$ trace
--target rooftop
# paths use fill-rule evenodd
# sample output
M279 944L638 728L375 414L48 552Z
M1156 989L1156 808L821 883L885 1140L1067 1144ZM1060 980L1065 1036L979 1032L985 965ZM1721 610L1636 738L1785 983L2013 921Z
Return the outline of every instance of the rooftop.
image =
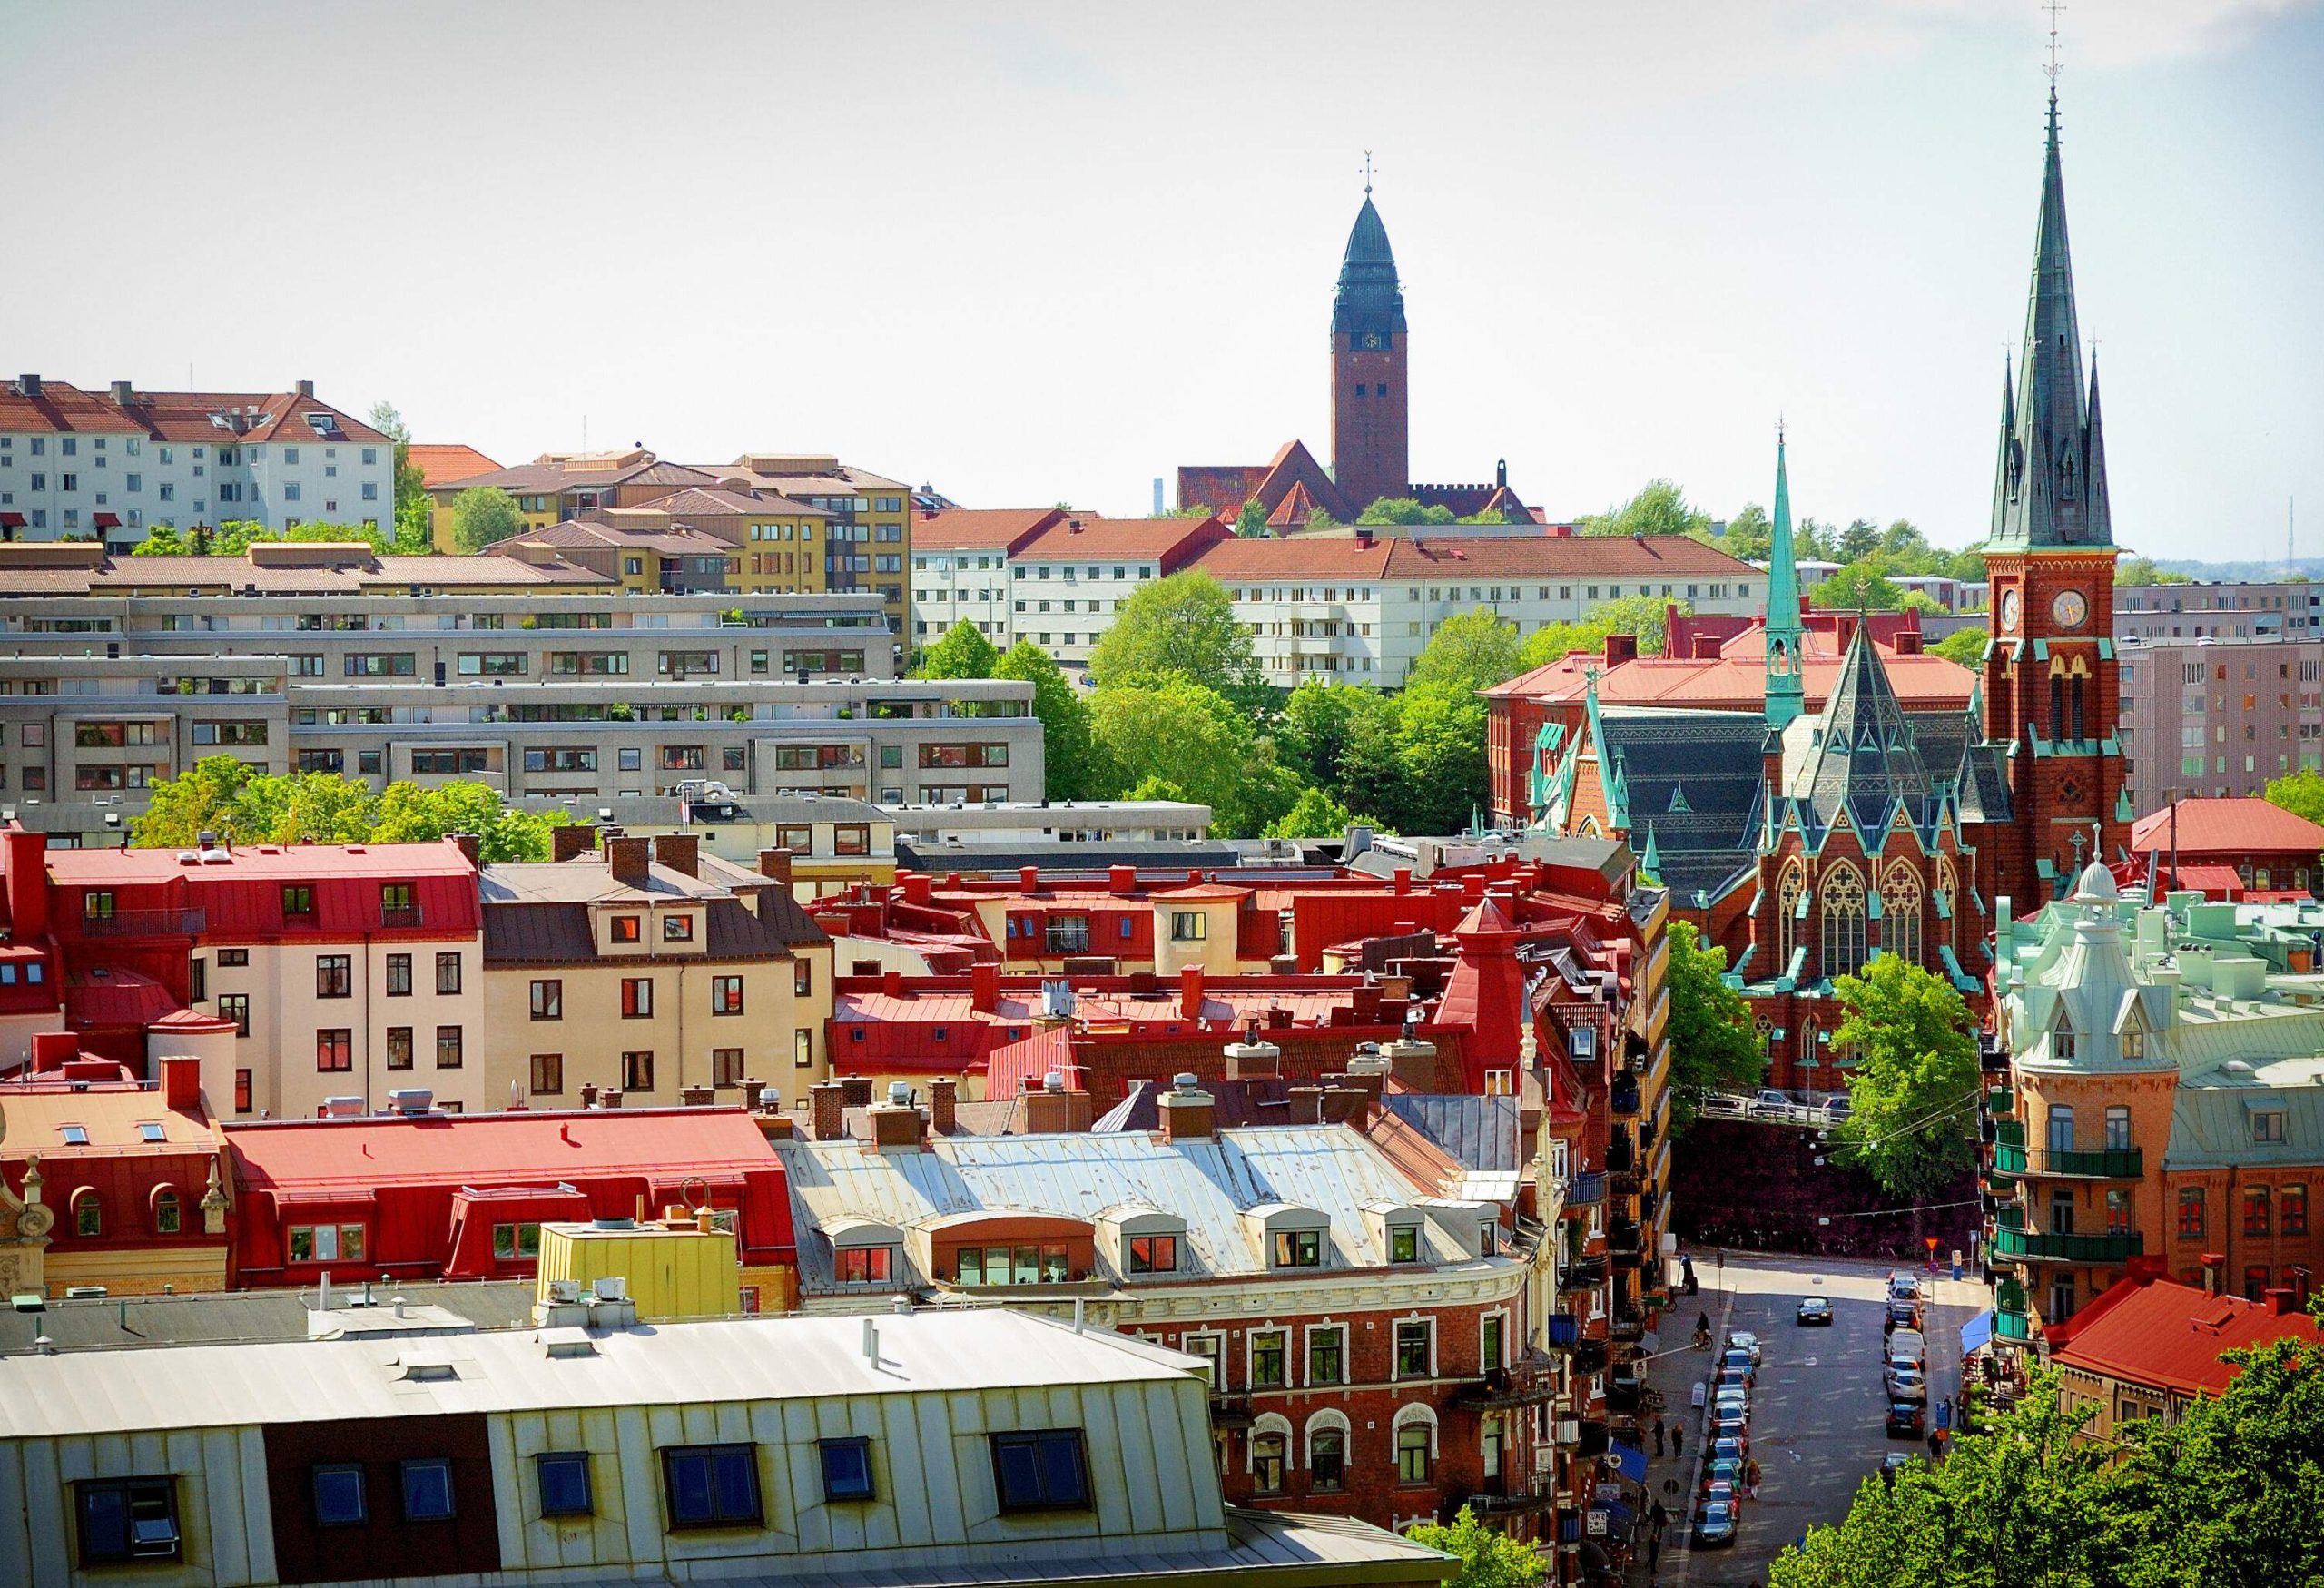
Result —
M2187 798L2138 819L2132 828L2131 845L2135 853L2159 853L2167 858L2175 848L2182 856L2191 853L2221 853L2236 856L2289 852L2324 855L2324 827L2261 798Z
M2252 1302L2164 1279L2132 1277L2122 1279L2073 1317L2047 1328L2053 1363L2061 1366L2184 1394L2219 1394L2230 1386L2237 1369L2220 1359L2224 1351L2260 1346L2279 1338L2318 1339L2317 1325L2302 1311L2279 1314L2268 1301Z

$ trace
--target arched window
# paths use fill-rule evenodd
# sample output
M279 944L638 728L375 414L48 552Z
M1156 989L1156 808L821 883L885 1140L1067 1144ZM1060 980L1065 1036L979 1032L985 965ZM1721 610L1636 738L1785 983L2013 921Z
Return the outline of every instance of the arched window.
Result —
M1907 863L1900 862L1891 867L1881 887L1884 947L1909 963L1922 963L1923 889L1918 876Z
M1937 872L1937 886L1948 913L1937 923L1940 941L1945 946L1955 946L1955 924L1963 905L1957 874L1950 859L1939 857Z
M95 1238L103 1234L103 1213L101 1201L95 1189L84 1187L77 1189L70 1197L68 1206L73 1216L75 1233L80 1237Z
M1255 1430L1250 1442L1250 1467L1256 1493L1262 1494L1279 1494L1284 1491L1289 1439L1286 1432L1275 1428L1263 1431Z
M1862 969L1866 955L1866 897L1862 879L1852 867L1843 863L1829 870L1821 886L1822 972L1827 978L1855 974Z
M1433 1465L1433 1430L1426 1425L1413 1422L1397 1429L1395 1449L1400 1484L1424 1485L1432 1483Z
M180 1198L173 1187L163 1185L155 1189L152 1195L151 1204L153 1229L157 1235L176 1235L182 1232L182 1205Z
M1800 898L1806 888L1804 868L1795 857L1783 869L1777 886L1778 932L1778 952L1774 974L1784 975L1798 941L1798 928L1796 914Z
M2061 674L2053 671L2049 680L2049 736L2053 741L2064 738L2065 717L2063 703L2063 679Z
M2072 738L2077 741L2084 739L2086 676L2078 670L2072 678L2071 699L2071 716Z
M1339 1492L1344 1486L1347 1447L1350 1432L1347 1416L1336 1410L1324 1409L1311 1415L1305 1427L1306 1456L1310 1493Z

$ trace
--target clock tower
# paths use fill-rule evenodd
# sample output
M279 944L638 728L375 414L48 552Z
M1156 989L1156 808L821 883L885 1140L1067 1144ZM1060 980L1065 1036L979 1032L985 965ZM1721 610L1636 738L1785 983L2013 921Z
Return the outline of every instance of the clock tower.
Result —
M1984 735L2007 758L2011 821L1989 833L1986 891L2009 896L2021 915L2059 896L2090 860L2119 860L2127 837L2123 764L2116 728L2119 691L2112 631L2114 561L2095 363L2083 380L2063 202L2056 93L2053 85L2034 267L2024 340L2014 382L2006 367L1991 531L1985 548L1993 626L1983 677Z
M1348 240L1335 293L1332 326L1333 476L1353 516L1377 498L1410 496L1405 313L1393 252L1367 182L1364 200Z

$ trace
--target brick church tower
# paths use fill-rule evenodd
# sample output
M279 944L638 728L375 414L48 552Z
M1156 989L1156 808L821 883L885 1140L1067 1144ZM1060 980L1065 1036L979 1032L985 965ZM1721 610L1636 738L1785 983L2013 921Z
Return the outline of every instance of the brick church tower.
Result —
M2094 359L2084 384L2069 252L2053 85L2026 330L2014 385L2006 370L1991 533L1984 551L1994 624L1982 680L1984 737L2006 754L2014 817L2006 829L1988 832L1988 895L2007 894L2021 915L2059 896L2089 861L2121 858L2130 820L2117 723L2117 666L2112 645L2113 546Z
M1392 249L1367 182L1364 201L1349 236L1334 297L1332 332L1333 476L1352 512L1358 513L1378 498L1401 498L1410 494L1405 311Z

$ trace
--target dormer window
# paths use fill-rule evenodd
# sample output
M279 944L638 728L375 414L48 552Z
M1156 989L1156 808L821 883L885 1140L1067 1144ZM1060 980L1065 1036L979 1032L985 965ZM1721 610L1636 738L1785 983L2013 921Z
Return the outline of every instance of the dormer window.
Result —
M1280 1230L1275 1237L1274 1266L1278 1268L1319 1267L1322 1262L1322 1230Z
M2124 1059L2143 1059L2146 1055L2146 1034L2142 1028L2133 1025L2125 1029L2121 1034L2121 1051Z
M691 942L694 935L694 919L690 913L674 913L664 916L663 941L666 942Z
M1393 1264L1411 1264L1420 1261L1420 1228L1414 1224L1392 1224L1388 1229L1388 1247L1389 1261Z
M1592 1028L1584 1027L1573 1030L1569 1036L1569 1050L1571 1057L1579 1060L1585 1060L1594 1057L1596 1050L1596 1031Z
M1171 1235L1130 1236L1126 1244L1126 1271L1132 1273L1170 1273L1177 1270L1177 1237Z

